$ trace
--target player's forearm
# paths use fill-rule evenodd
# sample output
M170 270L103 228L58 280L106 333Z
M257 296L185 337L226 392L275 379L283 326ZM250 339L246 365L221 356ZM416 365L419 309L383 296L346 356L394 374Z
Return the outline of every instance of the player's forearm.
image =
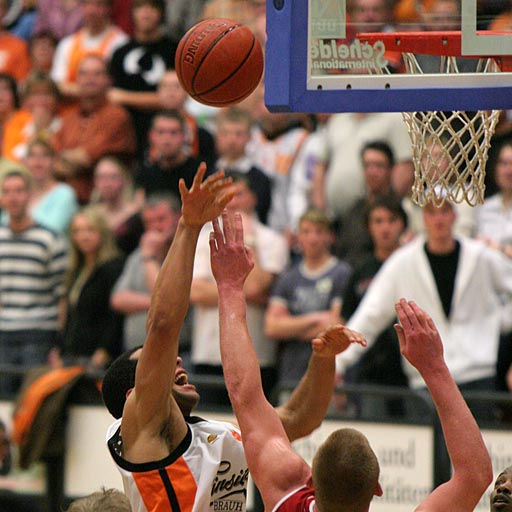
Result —
M476 502L492 480L492 468L491 461L477 424L452 377L444 364L438 368L422 372L423 376L435 405L442 426L446 444L454 470L454 476L462 474L466 482L465 486L474 493Z
M307 370L300 382L285 405L278 408L279 415L290 441L306 436L319 427L325 416L333 393L335 370L335 358L318 357L313 353L310 359Z
M242 289L224 288L220 285L219 290L220 349L225 380L232 404L237 415L244 406L248 406L258 393L263 393L262 388L260 370L256 353L246 324L246 308L245 297Z
M196 246L200 231L200 227L193 227L187 226L181 217L172 244L160 270L153 290L147 322L148 331L152 329L164 330L173 334L180 330L188 309L188 300L182 299L190 295L193 268Z

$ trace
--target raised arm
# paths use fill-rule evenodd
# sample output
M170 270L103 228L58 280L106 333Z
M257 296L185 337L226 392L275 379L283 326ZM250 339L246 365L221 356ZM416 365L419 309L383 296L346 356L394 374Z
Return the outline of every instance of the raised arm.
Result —
M152 449L159 450L158 442L164 423L171 418L170 445L174 444L184 436L186 427L181 413L171 393L178 352L178 341L180 330L187 312L194 257L199 233L204 223L220 214L226 204L231 198L230 180L224 179L222 171L202 181L207 167L203 163L199 168L190 191L180 180L180 189L182 200L182 213L174 239L159 273L154 287L147 319L147 336L138 362L135 380L135 388L128 398L123 415L122 432L125 445L129 446L127 455L133 460L146 455ZM147 443L155 439L156 446L149 447Z
M331 400L334 387L336 355L344 351L350 344L355 343L366 347L366 342L363 336L342 325L338 324L329 327L312 341L313 351L306 372L285 405L276 408L289 439L292 441L308 435L315 429L319 427L326 413Z
M478 426L464 400L446 365L443 356L443 345L436 327L429 315L413 302L402 299L396 306L399 323L395 325L403 355L421 374L428 388L440 419L447 447L453 467L453 475L450 480L436 489L417 507L416 511L443 512L455 509L461 512L472 512L493 478L491 461Z
M243 290L244 282L253 265L252 256L243 243L242 221L239 214L229 215L223 212L223 233L217 221L213 221L214 231L210 238L211 261L213 273L217 283L219 296L220 337L222 359L226 384L235 413L241 429L247 461L252 475L261 493L267 510L272 510L278 501L290 492L308 483L311 475L309 466L292 449L281 421L276 411L266 399L263 392L258 361L246 323L246 305ZM326 336L315 343L315 349L320 353L327 351L332 337Z

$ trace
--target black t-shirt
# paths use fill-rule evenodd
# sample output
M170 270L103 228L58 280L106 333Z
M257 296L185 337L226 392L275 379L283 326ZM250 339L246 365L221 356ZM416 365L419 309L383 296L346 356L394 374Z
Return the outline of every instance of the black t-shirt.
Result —
M110 65L110 71L114 87L137 92L147 92L156 91L164 73L168 69L174 69L174 60L177 47L177 43L168 37L164 36L157 41L143 44L133 39L116 49L111 58Z
M378 272L383 262L379 260L372 254L370 254L355 268L350 278L343 298L342 313L342 317L347 321L349 320L357 308L377 272Z
M183 178L187 187L191 187L196 172L199 165L199 161L191 157L187 157L187 159L180 165L171 169L164 169L157 163L152 163L145 161L137 170L135 181L136 188L142 188L147 196L157 192L170 192L175 194L178 198L180 197L179 186L179 180Z
M174 62L177 46L177 42L166 36L157 41L143 44L132 38L125 44L117 49L113 54L110 61L109 69L114 87L133 92L155 92L164 74L167 69L174 69ZM136 131L138 154L142 155L147 143L147 136L151 123L153 112L134 108L128 108Z
M455 281L459 258L460 250L460 244L457 240L453 251L447 254L440 255L431 253L428 248L426 243L424 247L434 278L445 315L449 318L454 289Z
M350 382L378 384L393 386L407 386L407 379L402 368L399 344L392 324L379 334L371 348L366 350L360 360L347 371L346 380ZM343 299L342 316L346 321L351 317L357 308L375 276L382 266L383 262L377 259L374 254L370 254L355 268L350 278ZM397 410L399 404L389 404L393 411Z

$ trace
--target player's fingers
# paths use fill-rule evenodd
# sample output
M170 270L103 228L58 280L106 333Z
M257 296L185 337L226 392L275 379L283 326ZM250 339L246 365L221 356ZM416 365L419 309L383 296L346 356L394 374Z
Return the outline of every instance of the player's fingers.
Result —
M183 178L181 178L178 183L180 194L183 202L183 199L188 190L186 186L185 182Z
M400 323L404 329L410 329L417 325L418 323L413 310L408 302L402 297L396 307L397 313Z
M241 214L237 211L234 216L234 239L237 244L243 244L244 237L243 236L243 224Z
M252 248L245 246L244 247L246 257L252 269L254 266L254 257Z
M212 255L218 252L218 249L214 232L210 232L209 239L210 252L211 254Z
M224 239L222 231L220 227L219 221L218 218L216 218L212 220L213 232L214 237L216 241L217 246L220 247L224 244Z
M227 210L223 210L222 214L222 218L224 237L226 243L230 243L233 239L232 228L232 224L231 226L232 219L230 214Z
M402 354L406 347L406 339L403 328L400 324L394 324L394 328L397 334L398 339L400 344L401 352L402 352Z
M404 323L408 325L409 323L407 316L404 311L402 302L400 301L395 304L395 309L399 323L403 325Z
M200 188L201 185L207 168L205 162L201 162L197 170L193 180L192 188Z
M428 313L418 306L415 302L411 301L411 306L413 310L414 310L420 324L425 328L436 329L435 325L432 319Z
M227 188L220 193L216 200L218 205L224 209L228 203L232 200L235 194L235 190L234 187L230 186L231 187Z

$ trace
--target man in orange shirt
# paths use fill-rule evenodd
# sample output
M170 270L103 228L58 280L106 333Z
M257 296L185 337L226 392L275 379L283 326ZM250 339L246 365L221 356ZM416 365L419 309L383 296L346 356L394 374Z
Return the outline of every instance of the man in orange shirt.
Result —
M56 150L60 155L59 171L74 187L81 203L88 202L92 184L92 170L97 161L106 154L116 156L125 162L130 161L134 154L136 145L134 130L128 113L124 108L110 103L107 98L107 92L110 86L110 80L105 62L98 55L90 55L83 58L78 65L77 80L79 96L79 103L63 116L61 129L55 134L53 142Z

